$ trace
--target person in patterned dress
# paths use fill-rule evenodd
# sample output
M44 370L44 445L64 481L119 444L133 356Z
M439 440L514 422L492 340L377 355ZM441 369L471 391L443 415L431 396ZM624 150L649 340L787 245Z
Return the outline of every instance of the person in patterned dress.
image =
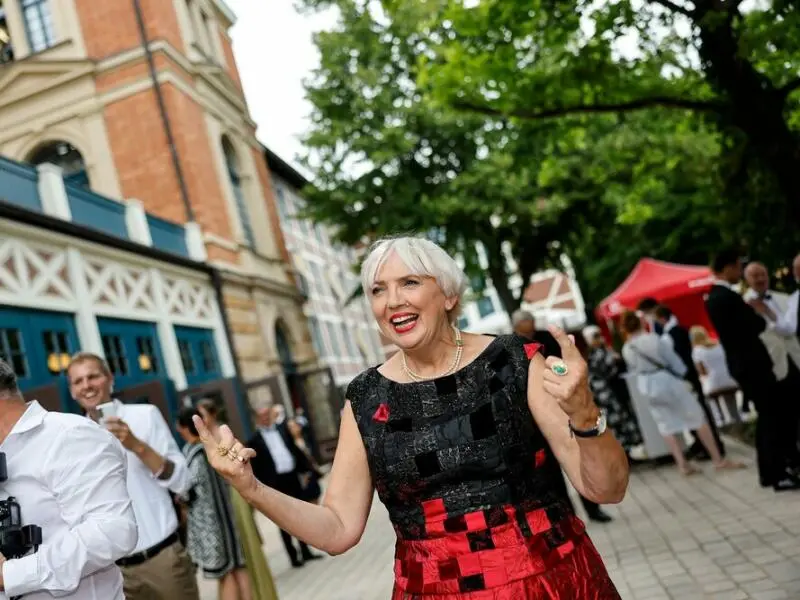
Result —
M641 455L643 440L632 406L626 383L622 378L625 368L625 364L621 357L607 346L599 327L591 325L583 329L582 334L588 346L589 383L597 404L607 411L608 424L617 439L629 454L633 451L637 456Z
M336 455L323 502L317 506L287 496L256 481L249 462L256 455L224 427L216 437L195 419L210 462L254 506L283 529L330 554L341 554L356 545L363 533L375 491L388 510L397 537L392 600L619 600L619 595L601 559L558 482L562 467L579 494L598 503L620 503L626 492L629 474L626 453L605 425L603 414L594 403L587 379L587 367L572 339L559 329L552 328L563 358L543 357L537 345L510 334L496 337L466 334L454 328L467 280L455 261L437 245L423 238L402 237L383 240L373 246L362 267L362 283L380 329L400 350L382 365L362 372L348 387Z
M240 541L235 527L228 486L209 465L192 418L200 415L195 408L183 408L178 416L176 427L182 438L187 442L182 449L186 458L192 485L187 502L188 506L187 549L193 563L202 570L204 577L219 580L219 600L250 600L252 596Z

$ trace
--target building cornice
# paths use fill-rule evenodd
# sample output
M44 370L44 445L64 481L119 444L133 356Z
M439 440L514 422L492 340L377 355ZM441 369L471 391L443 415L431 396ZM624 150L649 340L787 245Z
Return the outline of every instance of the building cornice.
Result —
M236 285L250 289L260 290L273 295L278 295L292 300L302 305L305 301L304 296L292 285L261 277L255 276L242 272L233 265L218 261L212 263L219 272L224 282L229 284Z
M285 181L299 192L310 182L304 176L287 162L267 147L262 145L262 150L269 170Z

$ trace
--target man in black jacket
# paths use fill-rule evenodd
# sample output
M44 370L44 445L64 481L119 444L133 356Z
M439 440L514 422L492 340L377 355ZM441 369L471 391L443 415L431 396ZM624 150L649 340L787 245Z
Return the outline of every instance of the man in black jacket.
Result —
M776 436L786 428L780 427L781 412L779 403L780 391L774 372L772 360L760 337L766 326L766 321L757 314L732 287L740 281L742 276L742 262L736 250L728 249L717 254L712 264L715 280L706 300L706 309L725 352L728 369L746 396L754 401L758 415L756 427L756 446L759 476L762 486L772 486L776 492L800 488L800 482L787 471L787 458L782 450L785 446Z
M720 436L712 413L707 403L700 378L692 354L692 346L688 330L680 325L670 309L663 305L659 305L653 310L655 320L660 326L662 337L666 337L672 345L673 349L687 368L685 379L690 383L703 410L708 423L722 456L725 457L725 448ZM695 440L688 453L689 458L711 459L694 432L691 432Z
M512 325L514 329L514 333L525 339L542 344L542 356L552 356L561 357L561 347L549 331L538 331L536 327L535 318L529 311L517 310L512 314ZM597 503L580 496L584 508L590 520L601 523L606 523L612 521L612 517L603 511ZM567 496L567 487L562 473L560 481L564 495Z
M275 406L259 409L255 413L258 430L246 445L256 451L256 457L251 460L254 475L260 482L294 498L301 498L303 494L300 479L301 474L311 472L313 468L306 454L298 448L285 426L285 422L278 426L275 421L279 413ZM299 541L300 553L299 557L291 535L281 529L281 537L293 567L300 567L307 561L323 558L319 555L314 554L304 542Z

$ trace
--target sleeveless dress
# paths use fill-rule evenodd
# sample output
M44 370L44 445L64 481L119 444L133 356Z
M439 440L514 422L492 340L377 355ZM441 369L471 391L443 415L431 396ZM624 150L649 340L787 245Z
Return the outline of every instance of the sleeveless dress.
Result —
M391 518L397 537L392 600L612 600L620 598L597 552L563 492L559 491L560 467L526 405L529 356L538 348L513 335L496 337L474 361L452 375L424 382L398 383L385 378L373 367L352 380L347 392L366 450L374 485Z

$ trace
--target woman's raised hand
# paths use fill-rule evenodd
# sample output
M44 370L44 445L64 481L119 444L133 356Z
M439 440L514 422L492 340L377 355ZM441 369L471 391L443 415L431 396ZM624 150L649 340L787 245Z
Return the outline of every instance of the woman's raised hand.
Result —
M226 425L220 426L218 438L211 433L199 416L194 416L193 421L203 445L210 464L218 473L236 489L243 494L257 485L257 481L253 473L249 460L257 455L254 450L247 448L235 438L230 428Z
M558 327L550 326L549 330L561 348L561 358L550 356L545 359L545 369L543 375L543 389L556 400L563 411L572 419L586 416L593 420L596 419L596 408L588 381L588 367L572 338Z

